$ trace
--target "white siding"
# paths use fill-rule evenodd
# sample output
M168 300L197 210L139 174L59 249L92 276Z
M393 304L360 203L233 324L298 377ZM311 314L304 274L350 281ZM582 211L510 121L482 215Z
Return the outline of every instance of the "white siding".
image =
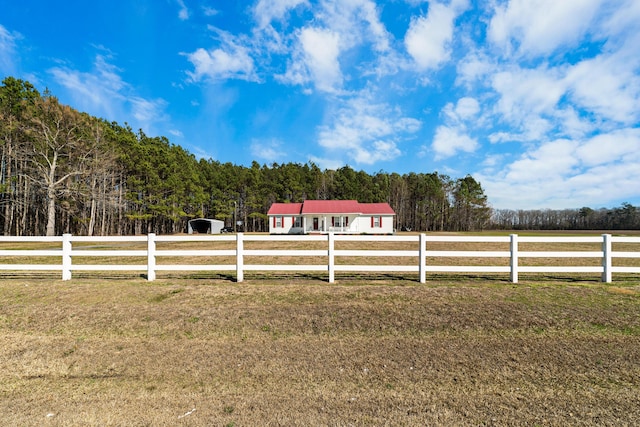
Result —
M393 222L394 224L394 217L391 215L363 215L358 219L359 223L359 229L361 233L372 234L392 234L394 231ZM373 221L374 226L372 226L372 217Z
M298 216L292 215L270 215L269 218L269 232L272 234L302 234L303 230L301 226L299 227L295 227L295 221Z

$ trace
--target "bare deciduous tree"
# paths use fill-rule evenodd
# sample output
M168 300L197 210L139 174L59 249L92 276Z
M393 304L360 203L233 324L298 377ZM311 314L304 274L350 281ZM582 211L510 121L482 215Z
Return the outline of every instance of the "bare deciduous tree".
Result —
M85 118L75 110L68 106L61 105L55 97L46 96L37 100L32 107L28 109L26 127L27 134L32 138L32 144L22 152L28 163L27 178L44 190L47 208L46 235L51 237L55 235L57 201L63 193L70 191L66 181L72 177L84 174L87 170L86 164L90 158L92 144L88 143L89 139L85 132Z

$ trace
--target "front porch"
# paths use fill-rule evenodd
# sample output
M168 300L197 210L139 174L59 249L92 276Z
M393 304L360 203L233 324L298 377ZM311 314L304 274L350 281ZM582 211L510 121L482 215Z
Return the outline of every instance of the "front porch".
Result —
M305 234L327 234L331 233L346 234L359 234L360 232L356 229L352 229L349 227L328 227L328 230L314 230L312 227L306 230Z
M356 218L352 217L350 222L350 216L313 216L309 217L303 216L302 220L303 224L303 229L305 234L326 234L330 233L349 234L356 234L360 233L357 220Z

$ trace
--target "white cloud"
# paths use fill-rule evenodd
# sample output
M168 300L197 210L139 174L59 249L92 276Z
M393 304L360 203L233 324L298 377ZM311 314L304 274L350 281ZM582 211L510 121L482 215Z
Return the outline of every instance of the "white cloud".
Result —
M450 157L460 152L465 152L470 153L476 151L479 147L477 140L465 134L463 130L457 128L446 126L439 126L436 130L434 138L431 147L436 154L435 158L438 160Z
M516 137L515 129L521 129L520 135L512 140L527 140L543 139L549 131L573 138L580 138L595 128L613 129L619 124L630 125L640 120L640 59L637 54L637 46L640 41L640 35L628 16L640 17L639 3L622 1L617 8L599 1L559 2L542 0L526 1L515 0L503 6L498 6L489 31L489 38L498 44L503 43L517 50L517 55L530 56L549 54L586 54L571 49L578 44L596 40L603 44L598 55L587 55L572 65L566 63L555 67L546 62L534 68L526 68L516 59L505 64L494 63L491 87L500 98L495 105L496 120L516 127L510 133ZM470 89L474 83L485 83L479 78L486 77L487 61L477 60L479 55L473 55L457 68L466 74L458 77L458 84L466 84ZM566 20L567 25L555 25ZM553 31L547 28L552 23Z
M179 15L178 15L180 20L188 20L189 18L189 11L186 6L184 2L184 0L176 0L179 6L180 6Z
M502 116L511 121L517 123L525 120L532 115L536 115L553 112L559 101L566 91L567 85L556 69L547 69L544 65L536 69L527 69L515 68L494 74L492 80L493 89L501 96L495 107Z
M468 135L468 126L476 127L479 120L478 115L480 111L480 104L474 97L461 97L455 104L451 102L446 104L442 111L444 119L444 124L437 127L431 146L431 150L435 153L434 160L440 160L445 159L453 156L461 152L472 153L476 151L480 146L477 140ZM429 150L427 146L422 146L419 155L422 157L426 156Z
M206 76L213 79L218 79L235 78L249 80L254 79L253 72L253 61L245 50L241 48L234 51L226 51L222 49L214 49L210 51L201 48L188 55L189 60L195 67L195 72L189 74L195 82Z
M637 35L637 27L640 20L640 3L636 0L617 0L619 1L605 3L603 8L606 13L600 28L601 32L600 37L604 39L612 39L620 35L624 39L628 37L630 33Z
M375 52L373 61L380 61L377 66L358 64L362 69L357 71L367 74L383 74L392 68L384 57L377 57L381 53L390 53L390 36L381 21L375 3L369 0L322 0L314 12L313 25L296 30L296 46L292 49L293 53L289 59L286 72L275 78L284 83L302 85L312 82L316 89L322 92L335 93L341 90L345 77L342 70L342 55L354 49L361 49L365 51L367 46L371 45L371 49ZM277 46L269 50L286 53L281 41L286 39L286 35L276 35L271 28L269 35L270 40L278 40Z
M336 170L342 167L346 164L343 160L339 159L332 158L328 158L313 156L309 156L309 160L320 167L322 169Z
M355 148L352 155L357 164L373 164L379 161L386 161L391 160L399 156L401 152L394 141L373 141L369 147L360 146Z
M210 17L215 16L219 14L219 12L217 9L210 7L206 6L202 6L202 11L205 16Z
M308 0L259 0L252 10L255 21L258 23L259 28L264 28L271 24L272 20L280 20L284 18L288 11L297 7L300 5L308 5Z
M390 36L380 19L376 4L370 0L322 0L316 18L327 28L340 35L344 48L348 49L366 42L372 42L375 52L386 52L390 47Z
M473 118L480 111L480 107L478 102L475 98L469 97L463 97L458 100L455 111L458 116L463 119L466 120Z
M367 22L369 31L365 31L365 34L371 34L375 42L375 47L378 52L385 52L390 48L389 43L389 39L390 37L385 27L380 20L378 14L375 3L371 1L362 1L361 6L363 20Z
M359 164L372 164L379 161L389 161L401 155L401 151L398 147L398 143L404 138L409 137L420 129L421 123L416 119L404 117L386 105L372 103L369 96L362 96L349 101L330 118L331 124L320 127L319 138L319 144L331 152L338 152Z
M434 69L439 67L443 63L449 60L451 52L451 43L456 17L467 5L460 2L453 2L448 6L434 2L429 4L427 16L420 17L412 19L410 26L405 36L405 46L408 52L411 56L420 70Z
M559 123L559 128L561 133L573 139L579 139L592 132L595 127L594 123L586 117L582 117L579 111L578 112L574 106L569 106L563 109L558 109L555 114L555 117Z
M640 129L627 128L601 134L584 140L560 139L546 142L524 154L497 172L494 164L484 172L477 175L489 195L492 203L497 208L539 209L548 208L557 209L587 206L606 206L629 197L637 197L637 183L640 179Z
M569 1L547 0L511 0L503 6L497 6L495 12L488 29L488 39L501 48L507 56L514 54L527 57L550 54L560 47L571 47L577 45L591 24L603 0L575 0Z
M163 112L166 106L166 102L160 99L149 100L136 96L128 97L128 101L131 105L131 112L136 120L140 123L146 124L145 128L149 128L153 126L152 123L165 118Z
M579 164L575 151L578 146L577 142L564 139L561 139L543 144L534 151L527 153L509 166L506 178L515 182L534 182L542 179L546 180L551 177L564 175L568 173Z
M0 25L0 74L7 75L14 74L15 70L16 54L16 39L19 35L10 33L4 26Z
M455 123L469 120L475 117L480 110L480 106L477 100L471 97L464 97L459 99L455 106L453 103L448 103L443 110L445 117Z
M293 58L290 60L285 73L281 75L275 75L274 78L278 81L284 84L300 85L304 85L312 80L309 70L305 62L303 53L299 51L293 54ZM309 94L313 92L307 89L306 88L304 93Z
M55 67L49 70L57 82L68 90L73 100L76 108L113 120L122 110L122 104L125 100L123 93L126 86L119 75L117 67L107 62L105 56L97 55L94 64L94 69L90 72L83 72L63 67Z
M628 124L638 121L640 117L640 76L638 76L639 61L636 56L631 58L621 52L609 55L601 55L595 58L582 61L570 69L567 76L567 80L571 86L572 98L578 106L593 112L606 119Z
M338 58L340 54L340 36L328 30L313 28L306 28L301 31L299 38L306 68L317 89L326 92L333 92L341 86L342 82L342 75Z
M186 55L188 59L195 67L195 71L187 73L193 81L198 81L204 78L209 78L215 80L232 78L253 81L258 80L255 73L254 62L250 54L250 48L238 38L226 32L212 28L220 38L221 47L208 50L201 48L192 53Z
M104 55L97 55L94 64L94 69L90 72L83 72L64 67L56 67L49 70L58 84L65 88L73 102L73 107L81 111L110 120L121 122L127 122L135 128L141 128L148 132L154 132L159 122L165 121L167 117L164 112L167 103L161 99L146 99L137 95L132 87L123 81L119 74L120 70L108 62Z
M640 129L636 128L624 128L607 133L598 135L593 137L583 144L576 150L576 154L580 161L587 166L591 166L607 164L614 162L640 161Z
M490 155L485 157L482 163L482 166L488 168L492 168L501 164L504 160L505 155L500 154L496 154L498 155Z
M457 67L456 85L460 86L464 86L471 90L475 84L482 81L487 77L492 75L496 68L491 59L480 51L474 49L474 51L463 58L458 62Z
M256 157L270 163L282 160L287 156L286 151L282 149L282 141L275 139L269 139L265 140L253 140L250 146L251 153Z
M489 134L489 141L492 143L516 142L529 143L536 143L542 140L548 139L548 135L554 128L553 124L550 120L537 116L533 115L521 123L519 127L511 128L511 131L500 131Z

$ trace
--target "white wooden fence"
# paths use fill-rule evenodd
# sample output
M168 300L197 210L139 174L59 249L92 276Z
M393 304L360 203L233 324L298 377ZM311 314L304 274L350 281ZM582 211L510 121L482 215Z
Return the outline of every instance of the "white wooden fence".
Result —
M71 280L73 271L144 271L149 281L155 280L157 271L235 271L237 282L243 282L245 271L309 271L326 272L330 283L335 282L335 272L402 272L417 273L421 283L425 283L427 273L438 272L479 273L507 273L513 283L517 283L519 273L598 273L603 282L611 282L613 273L640 273L640 262L633 265L614 265L613 259L640 258L640 251L613 251L612 244L623 244L626 249L640 243L640 237L618 237L609 235L565 237L557 236L446 236L427 235L359 236L334 234L303 236L277 235L256 235L239 233L235 235L194 235L166 236L162 235L89 237L66 234L56 237L22 237L0 236L0 246L5 247L16 246L21 247L36 243L54 247L47 249L0 249L0 271L61 271L63 280ZM598 250L534 251L519 251L519 243L597 244ZM245 242L288 242L299 246L301 242L318 242L322 249L245 249ZM326 259L326 263L296 264L261 264L245 262L245 257L281 257ZM570 259L591 258L595 260L588 265L520 265L522 258ZM225 249L157 249L158 244L175 243L204 242L219 244L227 241ZM159 258L195 258L234 259L236 263L204 264L183 263L173 264L157 263ZM374 257L413 258L413 264L351 264L343 261ZM470 251L431 249L437 243L445 247L449 244L482 244L504 246L505 250L476 250ZM365 247L389 245L400 242L414 249L336 249L336 242L361 242ZM104 264L73 262L74 258L106 258L122 262L128 256L147 262L112 263ZM475 259L475 265L439 265L429 262L439 258ZM36 256L40 259L59 259L55 264L31 263L20 264L6 261ZM506 258L509 263L483 261L478 265L479 258ZM139 247L136 249L126 249L126 245Z

